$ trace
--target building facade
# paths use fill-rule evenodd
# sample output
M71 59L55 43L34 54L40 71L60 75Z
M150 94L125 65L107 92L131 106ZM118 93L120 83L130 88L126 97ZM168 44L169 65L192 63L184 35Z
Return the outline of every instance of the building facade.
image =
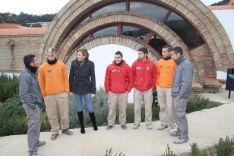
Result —
M154 60L158 59L162 56L160 52L163 45L167 44L173 46L181 46L185 52L186 57L191 61L194 71L194 80L203 84L204 79L208 77L211 78L216 78L216 71L225 71L231 65L231 61L234 57L233 49L228 37L223 27L213 13L199 0L70 0L58 13L50 25L40 42L41 42L38 54L42 63L45 59L45 52L48 47L55 47L59 52L59 59L63 60L65 63L69 63L76 49L85 48L90 49L100 45L109 44L114 44L123 45L136 50L143 45L150 50L150 57Z

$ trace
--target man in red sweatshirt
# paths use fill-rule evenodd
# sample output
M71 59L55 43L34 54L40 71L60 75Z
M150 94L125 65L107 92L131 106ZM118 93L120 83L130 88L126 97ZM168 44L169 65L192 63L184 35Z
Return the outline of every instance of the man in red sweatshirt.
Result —
M134 122L133 129L137 129L140 125L141 119L141 107L144 101L145 107L145 120L147 129L152 129L152 105L153 99L152 90L153 90L155 86L156 74L156 70L154 62L153 62L147 57L148 52L147 48L143 47L138 50L138 59L133 63L132 68L133 85L134 89L134 110L135 118Z
M127 102L128 92L130 92L132 88L132 78L131 69L126 63L123 59L123 54L119 51L118 50L115 54L115 58L112 64L109 65L106 70L105 81L105 90L107 94L108 92L109 108L109 112L107 120L108 120L108 124L106 128L108 130L109 130L114 127L116 115L116 111L117 103L119 106L119 121L121 125L121 128L125 130L127 129L126 120L126 114Z

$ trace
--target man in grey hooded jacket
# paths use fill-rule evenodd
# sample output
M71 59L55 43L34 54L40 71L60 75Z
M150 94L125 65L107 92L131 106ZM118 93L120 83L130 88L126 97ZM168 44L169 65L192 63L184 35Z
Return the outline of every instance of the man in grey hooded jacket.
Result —
M193 75L193 71L191 63L187 60L183 54L183 51L181 47L176 47L170 50L170 52L171 58L175 60L176 64L176 71L175 69L173 84L171 93L173 100L172 102L176 121L178 128L178 137L174 142L175 144L179 144L187 142L189 138L188 137L188 124L186 116L186 109L188 98L191 92L192 88Z
M24 57L23 61L24 59L25 68L24 70L19 77L19 91L21 102L23 103L23 107L27 115L28 123L28 132L27 130L28 145L29 151L28 149L29 156L39 156L37 152L38 150L38 146L44 145L46 141L39 141L40 127L41 126L40 121L41 106L42 102L42 97L40 91L36 74L38 64L36 56L34 54L30 54L25 56Z

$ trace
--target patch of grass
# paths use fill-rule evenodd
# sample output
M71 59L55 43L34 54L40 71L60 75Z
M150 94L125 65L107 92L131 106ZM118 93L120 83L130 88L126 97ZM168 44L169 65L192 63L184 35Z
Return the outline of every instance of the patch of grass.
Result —
M190 144L191 150L191 155L189 156L207 156L207 155L206 151L201 150L198 145L197 143L192 143L194 144Z
M108 149L107 149L105 154L103 155L106 156L124 156L126 155L121 152L122 153L113 153L112 148Z
M207 98L204 98L196 94L193 94L193 96L192 94L188 100L186 112L188 113L196 111L199 111L203 109L208 109L214 107L220 106L221 104L221 103L209 101Z
M215 145L215 148L217 152L217 156L233 156L234 154L234 144L229 137L227 137L224 139L220 138L219 141L219 143Z
M161 156L177 156L170 148L168 144L167 143L167 147L166 152Z

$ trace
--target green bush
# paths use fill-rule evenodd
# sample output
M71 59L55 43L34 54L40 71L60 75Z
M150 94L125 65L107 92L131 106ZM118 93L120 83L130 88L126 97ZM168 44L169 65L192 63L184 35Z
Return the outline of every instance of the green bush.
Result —
M21 134L25 134L27 131L27 119L26 114L21 103L19 95L15 95L12 97L7 99L0 107L0 136L12 135ZM51 129L50 128L45 112L43 112L42 115L42 129L43 131Z
M10 76L6 76L8 75L2 74L0 72L0 102L4 102L7 99L15 95L16 94L18 94L19 90L18 77L14 75L12 77Z
M13 96L0 105L0 136L8 135L21 134L26 133L27 129L27 121L25 112L20 101L19 95L13 95ZM99 126L107 125L107 118L109 109L108 106L108 98L103 88L101 88L97 91L95 101L93 98L93 105L95 113L98 127ZM188 112L196 111L201 109L213 107L219 105L216 103L212 103L206 99L202 98L198 96L192 96L188 104ZM69 96L69 108L70 128L74 128L79 127L78 122L76 105L74 96ZM41 126L41 131L50 131L50 125L44 109L43 108L41 116L42 121ZM127 123L134 123L134 104L128 104L127 109ZM154 121L159 119L159 107L157 104L157 100L155 96L152 108L152 116ZM86 111L85 105L84 108L85 126L90 126L91 124L89 115ZM142 121L144 121L145 110L143 105L141 112ZM117 110L116 123L118 123L118 112Z
M191 148L191 155L189 156L207 156L207 153L206 152L201 150L197 144L198 143L192 143L194 144L190 144Z
M229 137L226 137L225 140L221 138L219 139L219 143L215 145L216 153L217 151L217 156L233 156L234 152L234 144Z
M177 156L170 148L168 144L167 143L167 147L166 152L161 156Z
M208 109L214 107L216 107L220 105L219 103L210 101L206 98L204 98L196 94L194 94L190 96L188 100L186 112L188 113L196 111L199 111L203 109Z

